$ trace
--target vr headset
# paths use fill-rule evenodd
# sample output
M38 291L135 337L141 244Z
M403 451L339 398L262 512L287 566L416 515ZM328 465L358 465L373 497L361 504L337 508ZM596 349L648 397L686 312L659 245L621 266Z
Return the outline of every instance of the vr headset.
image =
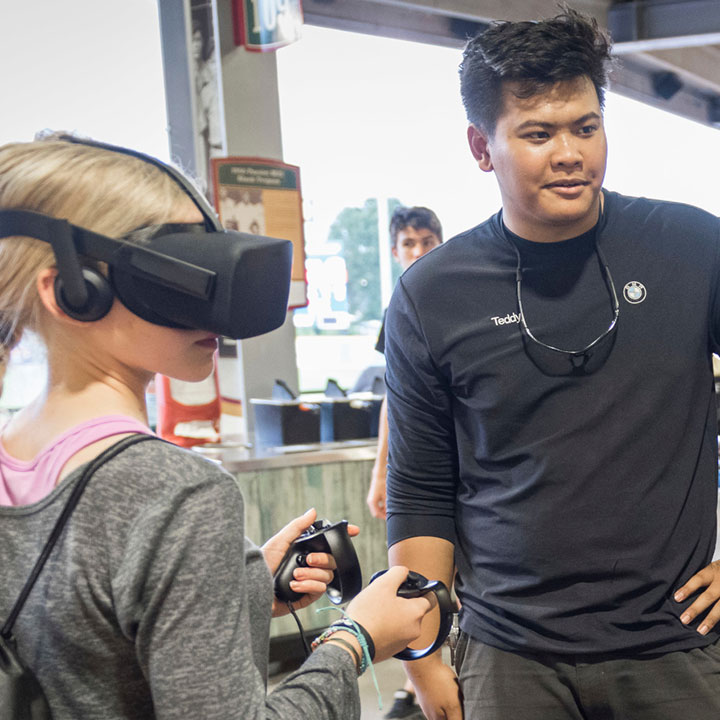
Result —
M48 242L53 248L58 271L55 292L58 303L69 316L84 321L97 321L109 311L115 296L132 312L148 322L168 327L201 329L234 339L245 339L266 333L282 325L286 317L292 264L292 245L290 241L225 230L208 202L180 172L153 157L129 149L65 136L64 140L134 156L157 167L172 177L190 198L203 216L203 222L196 224L167 224L141 228L120 239L110 238L72 224L65 220L21 209L0 209L0 237L25 236ZM80 256L108 264L109 277L83 264Z

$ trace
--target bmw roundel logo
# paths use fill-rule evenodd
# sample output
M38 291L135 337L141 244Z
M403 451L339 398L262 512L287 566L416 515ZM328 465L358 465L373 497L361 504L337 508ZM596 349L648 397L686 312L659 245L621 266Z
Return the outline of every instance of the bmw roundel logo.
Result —
M628 303L635 304L643 302L647 295L646 287L641 283L637 281L631 281L626 284L623 289L623 294L625 299Z

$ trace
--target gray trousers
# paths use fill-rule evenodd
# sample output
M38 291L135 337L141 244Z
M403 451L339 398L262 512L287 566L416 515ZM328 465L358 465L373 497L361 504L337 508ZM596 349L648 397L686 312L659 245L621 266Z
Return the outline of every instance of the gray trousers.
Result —
M580 662L571 657L548 654L525 654L505 651L489 646L462 633L457 648L456 663L463 700L465 720L679 720L720 720L720 642L702 648L645 658L606 659Z

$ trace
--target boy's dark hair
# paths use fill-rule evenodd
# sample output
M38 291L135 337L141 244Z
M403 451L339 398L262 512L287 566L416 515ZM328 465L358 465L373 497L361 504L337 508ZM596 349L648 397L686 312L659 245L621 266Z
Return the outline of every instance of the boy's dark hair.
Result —
M392 247L396 247L398 233L406 227L411 227L417 230L421 229L425 229L429 230L437 236L440 242L442 242L442 228L439 220L434 212L427 207L417 206L409 207L399 206L393 211L389 226Z
M611 39L599 29L596 19L585 16L569 8L565 8L564 12L552 18L536 22L496 22L467 43L460 66L461 94L468 121L489 135L493 135L503 106L503 87L508 81L518 83L513 93L520 98L527 98L547 90L557 83L585 76L589 77L597 92L600 107L604 108L604 96L610 61Z

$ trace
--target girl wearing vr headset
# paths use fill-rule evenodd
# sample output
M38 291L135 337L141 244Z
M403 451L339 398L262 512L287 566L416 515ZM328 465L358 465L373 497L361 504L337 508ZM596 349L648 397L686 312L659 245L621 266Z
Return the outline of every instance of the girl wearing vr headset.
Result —
M96 470L13 627L19 653L38 678L54 718L299 718L359 718L360 710L356 678L363 648L353 631L330 634L298 670L266 694L270 618L288 611L272 597L272 576L294 539L315 520L315 510L295 519L260 549L243 536L244 501L232 477L202 456L153 439L126 448ZM60 280L60 240L15 232L0 240L0 361L3 365L25 331L37 333L47 347L48 379L42 395L12 418L0 435L0 622L6 618L74 485L88 462L128 433L149 433L144 402L146 385L156 372L187 381L198 381L210 374L218 338L213 329L172 327L144 320L116 297L105 265L80 257L87 296L81 308ZM124 151L66 140L50 139L0 147L0 226L4 210L23 210L69 221L74 232L91 231L107 238L124 238L140 228L167 224L208 225L207 211L170 170ZM407 600L395 595L407 572L396 566L358 595L346 610L374 640L376 661L386 659L416 639L430 603L426 598ZM299 608L318 598L332 578L333 557L312 552L307 567L296 569L292 589L304 595Z

